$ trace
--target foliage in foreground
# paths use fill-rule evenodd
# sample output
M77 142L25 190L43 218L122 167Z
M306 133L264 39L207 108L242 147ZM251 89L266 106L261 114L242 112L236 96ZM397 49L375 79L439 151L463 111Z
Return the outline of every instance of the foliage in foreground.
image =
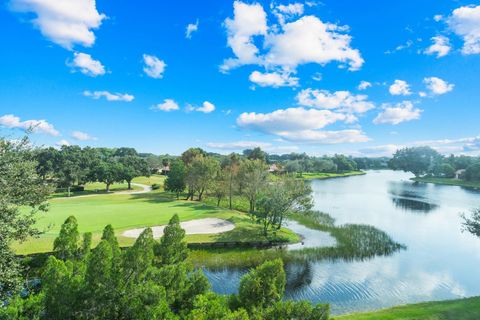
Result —
M75 217L68 218L62 227L62 231L55 242L54 255L49 257L44 267L37 290L30 290L28 295L22 297L18 295L10 298L5 306L0 309L0 319L193 319L286 319L314 319L325 320L329 318L329 305L313 305L308 302L282 301L285 288L285 274L282 261L278 259L264 263L242 278L238 295L224 296L213 293L207 279L200 270L194 270L187 260L188 250L184 239L185 233L180 226L178 216L175 215L169 222L160 241L154 241L151 228L147 228L140 236L132 247L122 252L119 247L111 225L105 228L101 241L95 249L90 251L91 235L85 234L80 244Z
M28 140L24 139L18 142L12 142L0 138L0 302L4 299L9 291L17 289L21 281L20 275L21 271L18 263L11 249L11 244L15 241L24 241L27 237L39 235L39 231L34 226L36 213L47 210L46 200L50 190L40 179L35 170L35 161L33 160ZM30 209L21 214L19 209L23 207Z
M464 222L463 225L464 230L469 232L477 236L478 237L480 237L480 209L475 209L471 214L471 216L463 215Z

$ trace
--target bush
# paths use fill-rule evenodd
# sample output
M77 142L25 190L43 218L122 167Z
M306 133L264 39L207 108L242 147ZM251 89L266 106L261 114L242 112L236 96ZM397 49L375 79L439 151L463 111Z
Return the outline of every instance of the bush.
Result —
M156 183L155 183L153 184L152 185L152 190L157 190L161 188L161 185Z
M85 191L85 187L82 185L77 185L73 186L69 189L73 192L81 192Z
M82 185L75 185L70 187L70 192L81 192L85 191L85 187ZM68 192L68 188L64 187L60 188L56 188L55 191L57 193Z
M467 168L464 176L465 180L470 181L480 181L480 162L475 162L477 163L472 164L469 166Z

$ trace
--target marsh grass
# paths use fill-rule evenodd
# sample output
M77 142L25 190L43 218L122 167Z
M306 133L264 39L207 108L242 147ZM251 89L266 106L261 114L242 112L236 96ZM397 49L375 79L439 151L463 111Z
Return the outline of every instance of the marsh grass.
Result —
M211 269L234 268L246 268L255 266L272 259L280 258L287 264L307 261L330 260L364 260L379 256L387 256L406 248L404 245L395 242L384 232L372 226L351 224L336 226L333 218L327 214L319 212L291 213L290 218L309 228L330 233L337 240L337 246L329 247L308 248L297 250L289 250L284 247L265 249L214 249L192 250L190 257L194 265Z

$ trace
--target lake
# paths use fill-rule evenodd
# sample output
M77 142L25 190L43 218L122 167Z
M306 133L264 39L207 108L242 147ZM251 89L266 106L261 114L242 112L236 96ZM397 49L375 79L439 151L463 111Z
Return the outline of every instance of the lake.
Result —
M337 224L354 223L372 225L388 233L394 240L407 246L407 250L401 250L388 257L378 257L363 261L321 261L287 265L286 270L288 280L286 298L330 303L333 314L372 310L397 305L424 301L448 299L480 295L480 239L468 233L462 233L460 215L480 206L480 192L459 187L415 183L408 179L413 175L406 173L384 170L380 171L369 171L367 175L344 178L311 181L316 209L328 213L335 218ZM215 291L221 293L232 293L237 291L239 279L247 270L226 270L220 271L205 271ZM306 237L306 243L332 245L332 238L293 223L289 227Z

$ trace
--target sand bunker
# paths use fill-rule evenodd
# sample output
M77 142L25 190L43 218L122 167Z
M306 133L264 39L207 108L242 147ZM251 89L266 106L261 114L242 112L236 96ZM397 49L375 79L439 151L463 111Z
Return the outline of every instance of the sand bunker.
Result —
M180 223L181 227L186 231L186 234L214 234L226 232L234 229L236 227L233 223L223 219L215 218L206 218L202 219L192 220ZM133 229L127 230L122 233L122 236L132 238L138 238L141 233L146 229L144 228ZM165 226L156 226L151 228L153 232L153 238L160 238L163 234L163 230Z

